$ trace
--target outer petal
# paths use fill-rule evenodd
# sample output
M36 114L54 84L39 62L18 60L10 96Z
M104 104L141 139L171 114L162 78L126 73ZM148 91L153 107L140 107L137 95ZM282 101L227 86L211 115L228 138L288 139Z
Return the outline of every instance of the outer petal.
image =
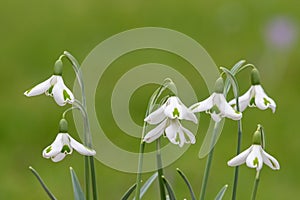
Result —
M149 143L153 142L155 140L160 137L163 133L166 127L166 126L168 119L166 119L162 122L156 127L147 133L144 138L143 141Z
M59 133L55 139L53 143L44 149L42 155L43 153L43 157L48 158L55 156L62 150L63 145L62 140L63 134L61 133Z
M246 109L250 102L252 98L253 94L253 86L251 86L247 92L241 96L239 98L239 106L240 112L242 112ZM234 105L235 110L236 108L236 99L231 99L233 100L229 101L229 105Z
M271 108L273 113L275 112L276 108L276 102L275 104L274 100L267 96L267 95L264 91L264 90L261 85L256 85L255 88L255 101L256 105L259 109L264 110L268 108L269 107Z
M215 100L216 105L219 109L221 111L221 115L228 118L235 120L240 120L242 117L242 113L239 113L232 108L227 102L223 94L216 94L216 98L215 96L216 102Z
M179 128L179 124L177 123L179 123L177 119L173 120L170 120L170 124L165 130L166 135L170 141L171 142L174 144L179 144L179 141L177 140L177 136Z
M182 112L180 116L179 115L179 119L183 119L191 121L195 123L196 125L198 122L198 120L195 114L180 101L180 99L177 100L181 103L181 112Z
M277 160L273 157L267 153L262 149L261 148L262 154L262 155L264 163L274 170L279 170L280 168L280 166Z
M161 122L162 120L166 118L165 113L164 115L164 110L166 106L165 104L163 105L159 108L147 116L144 120L146 122L150 124L157 124Z
M214 104L213 103L214 98L216 94L217 93L214 93L206 99L202 101L192 105L189 109L193 110L191 111L194 112L200 112L208 110L212 108Z
M27 97L39 95L44 93L50 88L52 84L51 83L53 78L55 78L54 74L53 76L52 76L48 79L32 88L32 89L27 90L24 94L24 95L29 96Z
M55 156L51 157L51 160L54 162L58 162L64 159L67 154L63 153L60 153Z
M78 142L74 139L68 134L68 135L70 142L71 147L73 148L82 155L91 156L95 155L96 154L95 150L92 150L86 147L80 143Z
M247 157L251 151L253 146L250 146L249 148L245 150L241 153L233 158L227 162L228 165L234 167L232 166L237 166L242 164L245 163Z
M182 132L185 133L188 137L189 139L185 142L188 143L195 144L196 140L194 134L189 130L182 126L181 125L180 130L184 131Z
M252 145L252 151L251 151L246 159L246 163L248 167L252 168L256 168L257 171L261 170L261 169L263 165L263 159L261 153L261 146L259 145Z
M74 101L74 96L70 90L66 87L61 76L57 76L57 83L54 85L53 90L53 96L55 100L58 105L63 106L67 103L73 103Z

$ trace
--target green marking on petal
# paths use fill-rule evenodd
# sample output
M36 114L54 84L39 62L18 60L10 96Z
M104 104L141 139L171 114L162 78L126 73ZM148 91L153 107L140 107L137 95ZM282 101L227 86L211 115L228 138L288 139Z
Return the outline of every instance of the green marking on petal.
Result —
M258 166L259 162L257 157L255 157L254 161L253 159L253 164L254 166Z
M51 95L54 87L54 85L52 85L47 91L48 94Z
M46 153L48 153L52 150L52 146L50 146L46 149Z
M274 168L276 168L276 164L270 159L269 160Z
M64 91L63 89L63 94L65 102L67 99L71 100L70 96L65 89Z
M177 108L174 108L173 115L173 117L177 117L175 116L179 117L180 114Z
M32 88L30 89L25 92L26 94L30 93L30 91L34 88Z
M71 151L70 147L68 145L64 145L61 151L61 153L70 153Z
M256 106L255 102L255 98L253 98L255 97L251 98L249 105L252 106Z
M221 112L217 106L215 104L208 112L212 114L212 113L216 113L217 114L221 113Z
M270 101L265 98L263 98L264 102L264 103L267 107L270 103Z

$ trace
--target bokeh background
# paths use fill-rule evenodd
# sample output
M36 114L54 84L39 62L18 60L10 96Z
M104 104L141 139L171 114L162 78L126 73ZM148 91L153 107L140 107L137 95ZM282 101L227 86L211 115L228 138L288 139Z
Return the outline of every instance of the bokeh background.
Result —
M69 170L69 166L73 167L83 183L83 158L76 153L67 157L62 163L54 163L41 157L42 149L51 143L56 135L61 114L65 108L58 107L53 100L47 97L26 98L22 93L27 89L50 76L54 62L64 50L68 50L81 62L97 44L115 34L129 29L148 26L170 28L188 35L200 43L207 50L218 66L230 67L240 59L244 59L256 65L261 72L263 84L268 94L276 100L278 107L276 113L272 114L270 110L264 111L249 109L245 111L243 122L244 133L242 145L243 150L251 144L251 135L256 128L256 123L261 123L265 128L267 140L267 151L278 159L281 165L280 171L272 171L267 167L263 167L257 199L294 199L298 197L300 184L299 161L299 135L298 131L299 109L299 77L300 67L299 28L300 14L298 1L283 1L275 0L257 1L240 1L236 0L220 1L183 1L159 0L147 1L134 0L124 1L119 0L101 1L59 0L45 1L32 0L22 1L2 1L0 8L1 40L0 57L1 75L0 156L1 160L0 175L0 199L47 199L46 194L27 167L32 166L38 171L58 199L72 199L73 195ZM199 194L206 159L199 159L197 155L204 137L210 117L201 113L200 127L197 136L197 143L188 149L186 154L165 170L167 176L174 188L179 199L189 198L188 190L176 172L177 167L183 170L192 182L195 192ZM223 185L230 184L224 199L231 199L233 168L227 167L226 163L235 154L236 136L236 124L228 119L222 134L217 144L206 199L213 199ZM115 70L109 71L105 78L108 86L112 85L123 69L122 66L130 67L141 63L156 62L187 70L189 65L174 55L148 50L130 54L115 62ZM96 161L100 199L120 199L121 195L135 182L135 175L121 172L112 169ZM138 152L139 140L130 138L120 132L110 117L105 121L110 112L108 104L97 105L100 118L111 130L110 138L116 144L131 151ZM138 91L132 99L131 114L138 124L142 122L147 99L155 88L151 86L146 86ZM255 170L242 166L240 172L240 180L238 190L238 199L248 199L251 194L255 174ZM238 76L242 93L249 88L249 71L245 71ZM64 71L65 83L72 85L75 77L71 67L66 66ZM145 199L158 199L158 186L156 182L146 194ZM199 79L199 100L208 97L208 92L203 80ZM109 103L109 97L104 92L97 94L97 100ZM71 115L69 115L70 131L78 139ZM145 179L152 174L144 174Z

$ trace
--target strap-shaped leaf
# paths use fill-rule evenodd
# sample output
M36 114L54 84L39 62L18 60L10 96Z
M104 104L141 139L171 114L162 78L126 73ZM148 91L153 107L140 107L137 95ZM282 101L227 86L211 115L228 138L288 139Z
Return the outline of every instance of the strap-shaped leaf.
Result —
M242 70L243 67L244 69L243 65L246 61L244 60L242 60L238 62L232 67L232 69L230 70L233 75L234 75ZM229 90L231 86L229 78L228 77L225 81L224 88L224 95L226 96L229 91Z
M123 196L121 199L122 200L127 200L136 188L136 182L135 184L131 186Z
M46 185L36 170L30 166L29 168L31 171L35 176L38 180L45 191L51 200L56 200L56 198L51 192Z
M167 180L163 175L162 178L165 185L169 195L169 199L172 200L176 200L175 194L173 189Z
M70 169L70 170L72 182L74 195L74 199L77 200L85 200L85 197L81 187L78 179L75 172L71 166Z
M189 181L183 172L178 168L176 169L179 174L182 178L186 184L189 190L191 197L192 200L196 200L195 194Z
M223 187L219 192L216 197L215 200L222 200L223 197L227 189L228 185L227 184L224 186Z

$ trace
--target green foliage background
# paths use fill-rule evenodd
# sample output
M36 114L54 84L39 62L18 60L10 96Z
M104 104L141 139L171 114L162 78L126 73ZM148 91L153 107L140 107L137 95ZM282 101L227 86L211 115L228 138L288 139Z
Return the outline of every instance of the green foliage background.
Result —
M49 0L6 1L2 0L0 8L0 46L1 85L0 146L0 199L47 199L46 195L36 180L28 169L30 165L37 169L58 199L73 199L69 166L73 167L83 183L83 158L76 153L57 164L43 158L40 153L56 136L60 116L65 108L58 107L53 100L44 96L29 99L22 94L25 90L51 75L54 62L64 50L68 50L81 62L97 44L115 34L133 28L149 26L170 28L183 33L195 39L208 51L218 66L230 67L240 59L244 59L256 65L262 72L263 84L267 92L277 101L278 108L274 116L270 110L263 112L256 109L245 110L244 131L242 149L247 148L251 143L251 135L256 128L257 123L263 124L267 135L267 151L278 159L281 165L280 171L275 172L266 167L263 168L259 190L258 199L295 199L299 194L300 180L299 165L299 147L300 139L298 131L299 109L297 105L300 96L299 89L300 58L299 33L289 48L281 49L268 44L265 32L267 25L272 19L282 16L293 21L297 34L299 31L299 1L259 0L245 1L232 0L226 1L208 1L192 0L188 1L156 0L149 1L139 0L82 1L78 0ZM187 189L175 171L177 167L183 170L190 179L198 195L200 189L205 160L199 160L197 155L209 121L209 116L202 114L196 143L177 161L166 169L166 174L173 186L179 199L189 198ZM223 132L217 144L206 199L212 199L225 183L230 185L225 198L229 200L232 183L233 168L227 167L226 163L235 154L236 134L236 124L228 119ZM96 161L100 199L119 199L135 180L135 175L118 172ZM241 166L238 199L248 199L252 189L255 171ZM120 135L112 122L107 121L106 126L111 126L111 139L117 144L133 151L138 151L139 142ZM142 63L155 58L155 52L142 52L135 57L133 53L122 62L114 64L132 66L138 60ZM143 121L141 111L145 110L145 104L133 104L132 116L138 121ZM249 87L248 72L243 72L239 77L242 93ZM70 66L64 70L66 84L71 85L75 77ZM145 199L158 199L158 186L153 184ZM165 55L160 55L158 60L177 65L181 60ZM199 100L208 96L208 92L202 80L199 80ZM133 102L144 102L143 95L138 95ZM100 116L107 116L110 110L98 111ZM106 80L110 82L118 71L114 71ZM76 137L75 126L71 123L70 131ZM143 92L148 96L154 89L150 87ZM144 177L151 176L147 173Z

